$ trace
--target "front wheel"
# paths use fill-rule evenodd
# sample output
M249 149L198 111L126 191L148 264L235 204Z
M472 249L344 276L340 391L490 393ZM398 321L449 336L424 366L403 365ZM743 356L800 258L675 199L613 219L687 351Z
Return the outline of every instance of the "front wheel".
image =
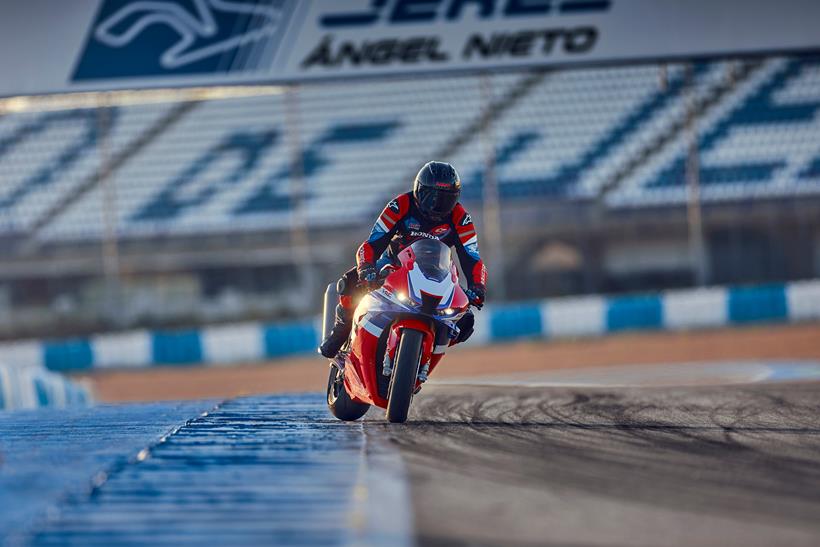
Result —
M393 372L390 385L386 416L388 421L394 423L404 423L407 419L419 368L422 349L425 333L412 329L404 329L400 338Z
M371 405L364 403L360 403L351 399L344 386L343 375L340 369L335 365L331 365L327 389L327 402L330 412L337 418L344 421L355 421L362 417L369 409Z

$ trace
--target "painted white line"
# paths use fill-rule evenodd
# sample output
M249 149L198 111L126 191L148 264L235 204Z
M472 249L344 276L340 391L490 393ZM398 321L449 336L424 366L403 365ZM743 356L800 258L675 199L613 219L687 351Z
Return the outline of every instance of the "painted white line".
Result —
M594 336L604 334L606 330L606 306L605 299L600 296L585 296L581 297L570 297L547 300L541 306L545 334L552 338Z
M28 340L29 341L13 342L0 344L0 357L3 363L10 366L23 366L40 367L44 366L43 359L41 342Z
M222 366L262 359L265 355L263 329L257 323L242 323L238 324L221 325L204 328L201 332L201 336L203 355L203 360L211 366Z
M129 368L133 367L137 368L150 366L153 360L151 334L145 330L139 330L120 333L106 334L92 337L92 344L94 355L94 368Z
M727 309L727 292L725 288L710 288L670 291L663 293L663 303L664 325L667 329L674 330L697 328L718 327L728 324Z
M616 367L603 367L573 370L560 370L538 373L527 373L471 378L432 381L431 385L498 386L544 388L551 387L647 387L749 384L767 382L800 381L820 381L820 363L813 361L740 361L736 362L700 362L652 365L635 365Z
M820 280L813 280L809 281L799 282L787 284L786 294L788 303L789 317L790 321L807 321L820 319Z

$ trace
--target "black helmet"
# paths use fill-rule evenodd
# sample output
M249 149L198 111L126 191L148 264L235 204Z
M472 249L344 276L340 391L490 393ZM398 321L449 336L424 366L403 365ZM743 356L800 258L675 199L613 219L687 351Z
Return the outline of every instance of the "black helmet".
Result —
M416 176L413 187L413 195L421 212L436 220L442 219L451 213L460 197L461 185L460 177L453 166L445 162L431 161L424 165Z

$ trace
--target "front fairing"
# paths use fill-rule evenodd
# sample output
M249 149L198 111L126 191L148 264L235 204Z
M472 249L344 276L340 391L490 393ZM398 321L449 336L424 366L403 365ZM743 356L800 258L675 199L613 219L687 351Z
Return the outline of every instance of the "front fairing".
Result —
M393 357L399 337L396 333L404 328L418 329L428 333L425 358L431 369L438 363L445 349L459 334L457 323L467 311L469 306L466 296L458 284L457 270L452 262L449 249L438 241L415 243L400 253L400 264L388 269L382 287L365 295L356 308L353 319L354 326L345 360L350 369L345 375L345 386L353 400L385 407L389 378L381 373L385 354Z
M415 242L400 252L397 258L400 265L388 275L382 288L384 296L401 306L416 312L423 312L437 319L443 316L455 316L456 321L467 309L469 304L466 296L458 283L458 272L453 261L450 248L436 239L422 239Z
M355 315L360 320L369 314L371 316L377 315L386 317L391 321L397 317L409 314L413 314L432 319L437 323L444 325L450 333L450 337L453 338L458 335L457 321L466 314L466 309L455 310L448 314L443 310L437 310L437 314L425 314L420 311L419 305L407 298L403 302L398 295L389 288L383 287L366 295L360 304Z

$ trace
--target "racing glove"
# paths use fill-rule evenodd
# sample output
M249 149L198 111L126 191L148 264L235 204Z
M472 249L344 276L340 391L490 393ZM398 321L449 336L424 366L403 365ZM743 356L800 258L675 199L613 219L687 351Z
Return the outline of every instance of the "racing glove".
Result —
M377 272L374 265L366 263L360 266L357 271L360 283L370 289L377 287Z
M468 340L474 331L474 327L475 317L472 311L468 310L456 324L459 330L459 334L452 340L451 345L462 343Z
M486 288L481 284L472 284L465 292L469 300L470 304L479 309L481 309L483 306L486 294Z

